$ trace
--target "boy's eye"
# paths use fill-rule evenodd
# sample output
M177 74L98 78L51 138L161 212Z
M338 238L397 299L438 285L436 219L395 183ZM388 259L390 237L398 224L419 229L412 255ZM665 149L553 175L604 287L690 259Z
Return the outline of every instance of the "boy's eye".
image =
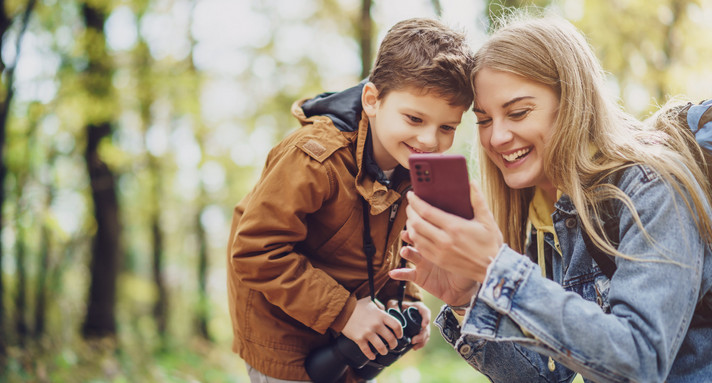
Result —
M411 115L406 115L406 116L411 122L416 123L421 123L422 121L422 119Z
M440 126L441 129L448 132L457 130L456 129L456 127L451 126L447 125L444 125Z

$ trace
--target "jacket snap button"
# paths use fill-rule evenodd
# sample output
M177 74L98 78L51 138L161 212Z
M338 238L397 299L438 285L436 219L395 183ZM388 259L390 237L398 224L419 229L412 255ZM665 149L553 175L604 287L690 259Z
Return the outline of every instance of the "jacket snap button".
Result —
M461 346L459 351L461 355L465 356L470 353L471 349L471 347L467 344L465 344Z
M571 217L572 218L567 218L565 221L565 226L570 229L572 229L577 226L577 221L575 218Z

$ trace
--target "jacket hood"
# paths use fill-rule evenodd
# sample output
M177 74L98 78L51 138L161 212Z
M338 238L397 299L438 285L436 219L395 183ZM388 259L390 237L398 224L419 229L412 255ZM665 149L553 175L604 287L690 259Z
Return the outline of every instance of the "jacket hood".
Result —
M307 118L317 115L329 117L340 131L353 132L358 130L358 126L362 111L361 94L364 86L367 80L365 80L353 87L340 92L330 92L322 93L313 98L306 101L301 105L303 112Z
M368 80L364 80L355 86L339 92L328 92L322 93L309 100L304 101L301 105L302 111L307 118L318 115L330 118L337 129L341 131L350 132L358 131L360 121L363 109L361 99L362 90ZM385 174L376 163L374 159L370 131L369 126L369 133L366 139L365 151L363 161L363 166L367 174L387 187L392 187L392 181ZM409 174L407 170L399 165L396 170L394 180L399 182L403 178L407 178Z

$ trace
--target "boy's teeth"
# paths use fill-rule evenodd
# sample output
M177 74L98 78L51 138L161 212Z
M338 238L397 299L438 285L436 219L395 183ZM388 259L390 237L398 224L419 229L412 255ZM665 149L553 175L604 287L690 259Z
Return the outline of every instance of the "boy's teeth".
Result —
M515 161L516 159L525 154L529 152L529 149L522 149L507 155L502 155L505 160L511 162Z

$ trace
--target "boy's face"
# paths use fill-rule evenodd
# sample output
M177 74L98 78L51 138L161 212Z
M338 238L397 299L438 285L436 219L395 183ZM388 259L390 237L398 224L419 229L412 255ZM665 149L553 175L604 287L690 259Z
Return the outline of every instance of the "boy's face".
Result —
M451 106L447 100L431 92L427 93L410 88L406 88L389 92L385 97L378 99L378 91L372 83L367 83L362 94L362 103L370 122L375 161L382 170L391 170L399 164L405 168L409 168L408 159L412 153L433 153L442 152L450 148L453 142L455 130L460 123L467 106Z

